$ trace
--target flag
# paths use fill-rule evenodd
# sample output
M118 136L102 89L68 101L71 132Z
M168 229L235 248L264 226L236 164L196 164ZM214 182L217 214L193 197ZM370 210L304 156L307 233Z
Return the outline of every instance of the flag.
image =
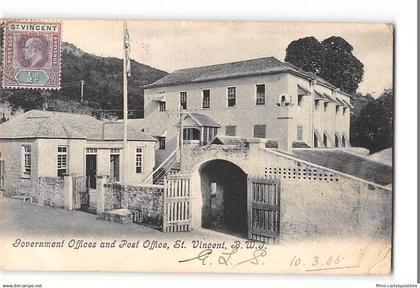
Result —
M125 58L126 72L128 77L131 77L131 71L130 54L130 45L128 29L129 28L125 27L124 47L125 51Z

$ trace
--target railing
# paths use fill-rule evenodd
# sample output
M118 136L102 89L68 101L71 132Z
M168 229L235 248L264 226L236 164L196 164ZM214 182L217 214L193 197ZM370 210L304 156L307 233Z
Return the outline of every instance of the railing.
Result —
M344 177L348 179L352 179L385 190L390 191L392 191L392 188L375 183L343 172L329 168L310 162L292 156L278 150L274 151L271 149L266 148L262 148L262 150L267 152L271 154L274 154L280 157L295 161L308 166L312 168L314 170L318 169L321 171L325 171L334 175L334 174L339 176L340 177ZM328 176L324 175L323 177L329 178L332 178L332 176Z
M170 170L177 161L176 156L178 149L175 149L163 162L148 175L144 178L143 182L146 183L150 180L152 179L154 184L158 183L164 177L165 177Z

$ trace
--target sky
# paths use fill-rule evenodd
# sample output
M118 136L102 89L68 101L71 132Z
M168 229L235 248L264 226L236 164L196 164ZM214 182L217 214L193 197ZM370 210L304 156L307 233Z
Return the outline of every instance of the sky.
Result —
M364 65L364 80L360 83L358 91L364 93L374 93L378 97L384 89L392 88L393 76L393 33L391 25L382 24L318 23L298 22L292 23L280 22L190 21L158 21L128 21L128 27L130 36L131 58L141 63L169 72L179 69L209 65L263 57L273 56L283 61L286 54L286 48L291 41L312 35L320 41L331 36L341 36L354 47L353 53ZM101 56L123 57L123 34L122 21L104 20L63 20L63 40L72 43L86 52Z

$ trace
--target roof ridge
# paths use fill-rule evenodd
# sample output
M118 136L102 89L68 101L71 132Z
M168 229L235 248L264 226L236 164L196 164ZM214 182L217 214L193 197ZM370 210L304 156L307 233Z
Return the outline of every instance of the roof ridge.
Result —
M64 126L63 120L64 119L62 119L52 111L53 116L57 118L58 118L59 121L58 121L62 127L67 136L67 137L71 137L71 135L69 131L65 125Z
M196 69L200 69L210 67L225 65L234 64L244 62L248 62L258 60L269 59L273 59L279 61L277 62L284 63L276 58L277 57L271 56L266 56L268 57L263 57L248 59L241 60L229 62L212 64L210 65L197 66L193 67L179 69L175 70L167 75L165 77L173 73L181 71Z

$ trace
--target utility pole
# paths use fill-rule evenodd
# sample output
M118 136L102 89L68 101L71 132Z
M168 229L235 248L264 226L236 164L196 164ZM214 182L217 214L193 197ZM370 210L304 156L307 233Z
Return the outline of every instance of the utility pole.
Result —
M180 119L180 126L179 124L180 129L179 136L180 134L179 145L179 153L180 167L182 171L183 153L183 109L181 105L180 107L180 115L179 113Z
M80 91L81 95L81 102L85 101L84 100L84 80L82 80L80 81L81 85L81 93Z
M128 99L127 94L128 96L127 76L130 71L127 66L129 65L130 58L128 53L129 49L127 25L127 21L125 19L123 22L123 47L124 51L123 72L123 166L122 183L124 186L127 185L127 175L129 166L128 163L128 153L127 149L128 147L127 142L128 130L127 132L128 110Z

